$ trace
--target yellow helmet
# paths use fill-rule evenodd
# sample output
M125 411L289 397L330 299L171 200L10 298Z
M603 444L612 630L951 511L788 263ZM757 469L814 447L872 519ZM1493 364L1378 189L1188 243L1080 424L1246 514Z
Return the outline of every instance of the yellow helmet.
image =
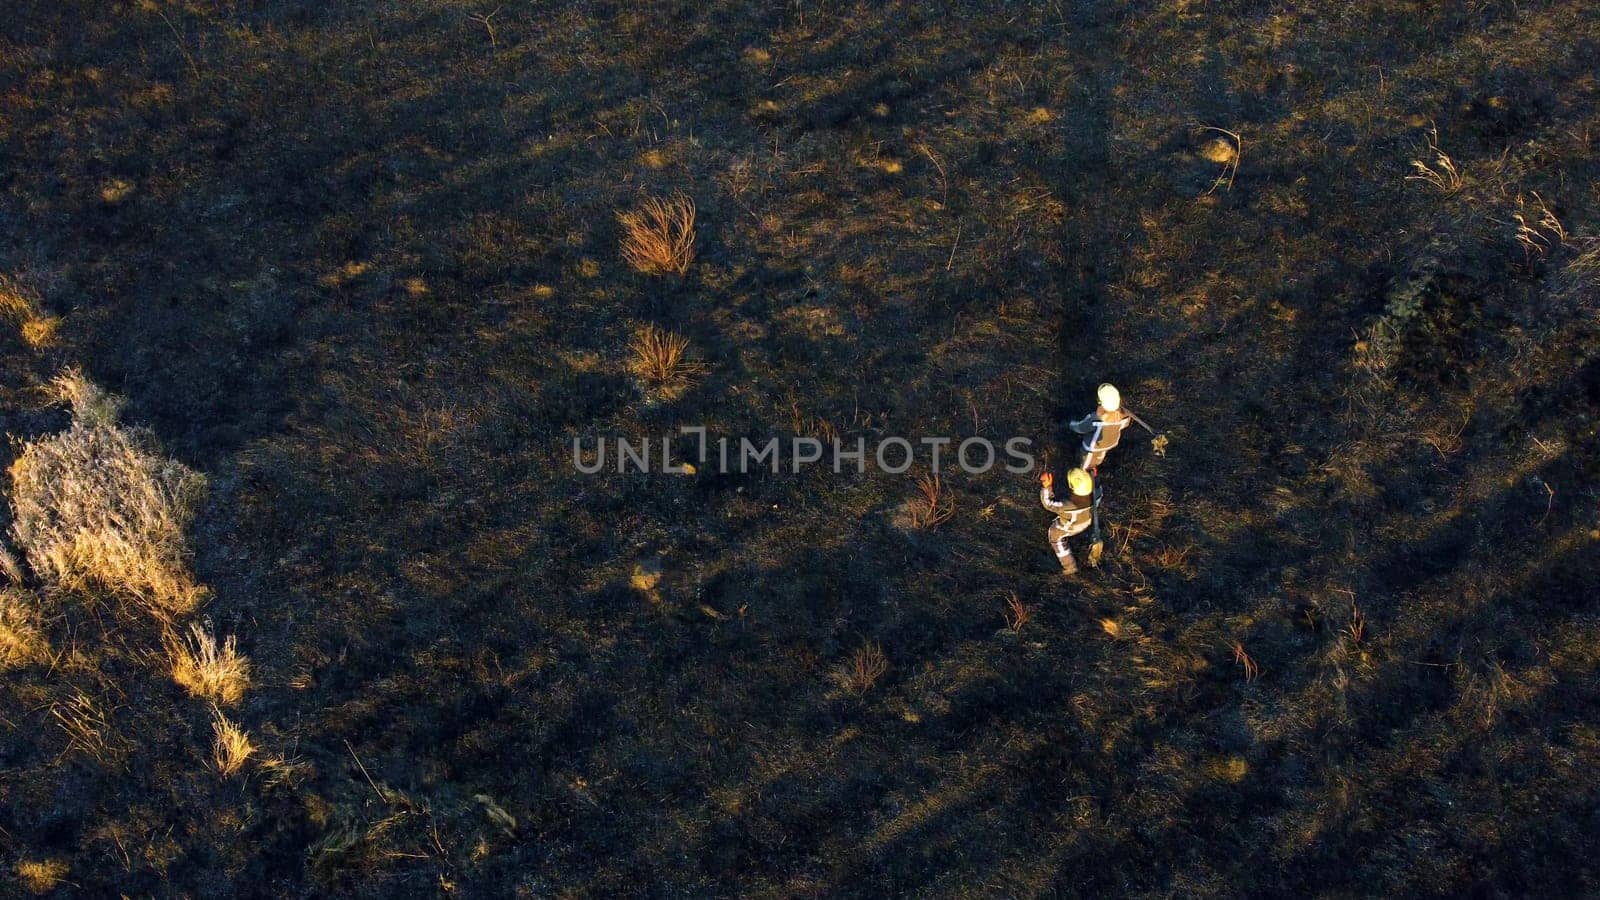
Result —
M1083 468L1074 468L1069 471L1067 478L1069 488L1076 496L1087 496L1091 494L1093 489L1093 479Z
M1120 394L1117 388L1109 383L1102 383L1098 389L1098 397L1099 405L1105 410L1114 412L1119 410L1121 401Z

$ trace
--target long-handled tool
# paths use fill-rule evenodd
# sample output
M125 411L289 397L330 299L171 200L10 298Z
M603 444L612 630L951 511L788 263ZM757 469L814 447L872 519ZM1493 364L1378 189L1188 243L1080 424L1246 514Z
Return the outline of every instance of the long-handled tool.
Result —
M1151 445L1157 456L1164 457L1168 440L1165 434L1157 432L1142 419L1131 411L1124 410L1125 415L1152 435Z
M1099 509L1101 497L1101 484L1096 478L1093 489L1091 508L1091 544L1088 556L1088 564L1092 567L1097 567L1104 549L1104 543L1100 530Z

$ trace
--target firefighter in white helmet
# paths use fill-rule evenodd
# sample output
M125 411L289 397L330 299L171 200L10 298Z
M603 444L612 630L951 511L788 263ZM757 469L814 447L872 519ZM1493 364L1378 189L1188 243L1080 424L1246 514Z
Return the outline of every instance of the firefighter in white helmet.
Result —
M1084 454L1081 467L1088 472L1093 472L1104 460L1108 452L1118 444L1124 428L1136 419L1131 414L1123 410L1119 391L1112 384L1106 383L1098 387L1098 407L1095 412L1068 425L1073 431L1083 436L1082 449Z
M1064 575L1075 575L1078 569L1067 539L1090 528L1097 514L1094 479L1083 468L1074 468L1068 473L1067 480L1070 492L1066 499L1056 500L1053 491L1053 475L1047 471L1040 476L1041 486L1040 499L1042 507L1058 516L1047 531L1047 539L1061 566ZM1090 565L1096 565L1099 555L1091 550Z

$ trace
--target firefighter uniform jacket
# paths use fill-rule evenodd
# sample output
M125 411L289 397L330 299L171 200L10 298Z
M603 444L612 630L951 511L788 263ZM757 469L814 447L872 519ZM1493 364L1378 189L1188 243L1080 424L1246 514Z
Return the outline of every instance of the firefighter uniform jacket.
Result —
M1057 521L1052 523L1051 531L1064 536L1071 536L1081 533L1092 524L1092 497L1068 493L1065 500L1053 500L1050 489L1042 489L1040 493L1041 505L1047 510L1057 515Z
M1073 431L1083 435L1082 447L1085 454L1085 468L1091 468L1103 461L1107 452L1118 444L1122 431L1133 420L1122 411L1109 411L1101 407L1093 414L1070 424Z

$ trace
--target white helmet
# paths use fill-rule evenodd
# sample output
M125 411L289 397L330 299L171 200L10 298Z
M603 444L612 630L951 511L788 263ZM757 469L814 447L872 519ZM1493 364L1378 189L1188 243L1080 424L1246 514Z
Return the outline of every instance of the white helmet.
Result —
M1120 410L1121 399L1118 389L1110 383L1102 383L1098 389L1098 402L1103 409L1113 412Z

